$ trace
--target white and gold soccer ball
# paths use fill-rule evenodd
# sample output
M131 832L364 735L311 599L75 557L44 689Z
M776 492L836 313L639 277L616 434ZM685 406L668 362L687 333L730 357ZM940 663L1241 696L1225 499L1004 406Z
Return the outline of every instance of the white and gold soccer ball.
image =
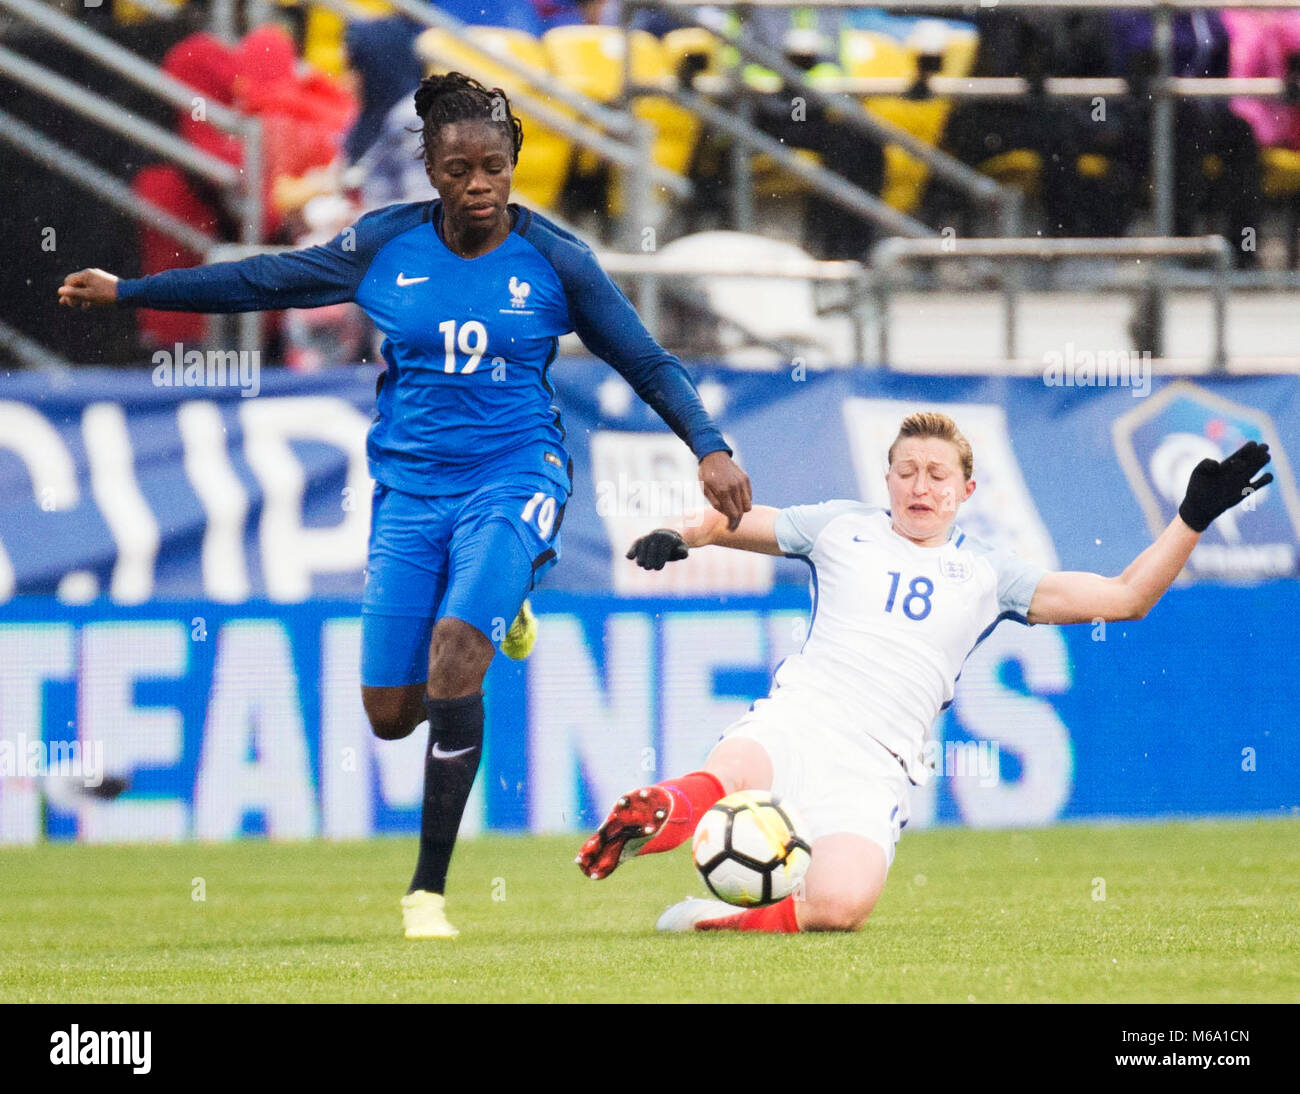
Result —
M720 800L703 816L692 838L692 853L696 868L712 893L725 902L745 908L775 903L796 891L811 862L810 847L800 833L803 824L790 804L763 790L739 791Z

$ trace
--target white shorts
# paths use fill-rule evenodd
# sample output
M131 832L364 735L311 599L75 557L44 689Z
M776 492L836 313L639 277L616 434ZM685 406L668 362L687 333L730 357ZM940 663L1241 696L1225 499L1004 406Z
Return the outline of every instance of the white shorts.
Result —
M892 863L900 832L909 819L910 781L899 760L875 739L863 734L849 735L831 730L809 719L791 716L789 704L777 704L768 699L757 702L754 708L724 731L723 740L738 737L754 740L765 748L773 766L772 794L791 801L803 820L809 842L827 835L844 832L865 836L883 849L888 867Z

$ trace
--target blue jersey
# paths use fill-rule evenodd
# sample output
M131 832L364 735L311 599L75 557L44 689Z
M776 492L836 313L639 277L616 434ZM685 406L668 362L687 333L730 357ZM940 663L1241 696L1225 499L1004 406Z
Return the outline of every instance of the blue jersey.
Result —
M394 205L367 214L328 243L295 252L169 271L118 283L118 303L169 310L228 312L315 307L354 300L386 336L380 352L388 364L368 441L370 473L378 482L403 492L429 496L458 494L518 471L541 472L567 488L569 460L547 373L561 335L575 331L593 353L609 362L699 457L728 448L703 406L682 364L652 339L626 297L600 267L589 247L545 218L512 204L513 228L501 246L470 260L453 253L441 239L442 200Z

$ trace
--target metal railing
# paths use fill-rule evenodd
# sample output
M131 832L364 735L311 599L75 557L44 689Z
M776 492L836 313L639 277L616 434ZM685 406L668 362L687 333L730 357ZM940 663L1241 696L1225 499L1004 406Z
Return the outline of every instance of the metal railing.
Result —
M1179 12L1232 9L1263 10L1296 10L1297 0L1120 0L994 0L962 3L951 0L904 0L900 3L853 0L819 0L817 7L858 11L864 8L888 9L891 13L936 14L963 20L996 11L1103 11L1119 9L1151 13L1156 70L1144 88L1152 97L1151 173L1153 185L1153 237L1163 240L1174 237L1175 119L1174 103L1178 98L1235 96L1285 97L1296 92L1286 81L1278 78L1220 79L1173 77L1173 16ZM1014 98L1038 89L1022 78L955 78L930 75L921 82L920 89L957 98ZM1128 80L1112 78L1080 79L1046 78L1042 93L1062 96L1123 95L1132 93ZM844 80L830 85L842 94L895 93L918 90L917 80ZM730 10L786 9L802 6L797 0L719 0L708 7ZM668 11L689 21L701 5L687 0L631 0L632 4ZM1157 353L1163 340L1164 291L1168 279L1156 277L1153 316ZM742 38L737 44L741 52L788 78L789 73L773 62L783 60L767 49L766 58L746 46ZM937 175L947 169L909 146L908 151L928 161ZM1002 235L1015 235L1007 230L1005 216Z
M702 262L698 259L674 261L655 254L599 250L594 252L599 264L611 276L651 287L646 302L638 311L643 322L652 335L658 336L661 283L666 280L697 277L785 280L849 284L852 288L852 306L847 309L854 318L854 353L861 361L866 353L864 310L870 303L870 273L858 262L784 259L766 262L761 269L740 270L720 262ZM212 250L210 262L237 261L254 255L290 253L294 247L263 245L221 244ZM723 316L716 316L719 322L743 326Z
M926 165L933 174L996 213L1002 233L1019 233L1022 197L1016 189L1000 184L906 130L863 109L861 103L828 81L809 82L808 74L775 49L756 39L743 25L730 32L698 21L694 23L722 40L743 59L776 73L785 87L811 103L837 111L837 117L869 139L884 144L897 145ZM729 133L738 143L732 171L737 228L752 231L752 213L749 156L753 151L763 151L825 198L883 227L906 235L930 235L932 230L910 218L904 218L874 195L853 187L854 197L844 188L852 184L833 185L827 177L831 172L811 173L792 151L777 144L779 153L758 139L764 135L752 125L750 105L756 92L740 78L739 66L723 81L724 95L736 102L738 109L730 112L707 102L694 88L644 89L648 92L665 93ZM619 11L624 32L629 34L638 9L667 12L679 17L693 14L698 7L746 7L741 3L709 5L675 3L670 0L626 0ZM625 57L625 78L630 83L630 50ZM784 7L803 6L792 2Z
M192 147L166 131L77 86L17 53L0 49L0 70L25 86L153 150L161 156L226 187L234 194L242 243L260 243L263 224L263 168L261 124L258 120L204 97L205 119L217 128L243 139L243 168L237 169ZM216 240L141 198L122 182L51 139L6 115L0 138L76 183L84 186L139 223L149 225L206 256ZM190 111L199 92L92 29L35 0L0 0L0 6L66 45L179 110ZM239 318L239 348L250 351L260 346L261 316L248 312Z
M1071 258L1145 258L1190 257L1210 258L1215 268L1212 282L1214 333L1210 366L1216 372L1226 371L1226 311L1232 248L1221 235L1199 237L1046 239L1037 237L1018 239L910 240L896 238L883 241L873 251L871 263L873 274L872 282L877 304L877 360L880 367L889 368L889 303L892 267L903 262L930 261L961 261L983 258L1049 261ZM1017 360L1016 327L1017 296L1013 280L1004 294L1005 354L1008 362ZM1148 280L1157 288L1161 278L1158 264L1148 266Z

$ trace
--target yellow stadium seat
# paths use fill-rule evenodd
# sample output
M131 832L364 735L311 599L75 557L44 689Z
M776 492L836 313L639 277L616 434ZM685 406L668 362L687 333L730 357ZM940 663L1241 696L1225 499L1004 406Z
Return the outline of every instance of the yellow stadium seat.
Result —
M609 103L618 98L622 90L626 45L620 28L605 26L576 25L553 28L543 36L542 41L555 72L567 85L598 102ZM643 31L633 33L632 58L633 80L638 79L637 65L647 51L643 40L649 38L655 48L658 41Z
M916 50L885 34L861 30L846 32L842 55L846 74L852 77L902 77L913 81L919 73L919 59ZM939 144L952 109L952 100L938 97L916 100L892 96L868 96L863 100L867 111L905 130L932 147ZM885 171L882 198L892 207L904 213L912 213L920 203L929 171L925 164L896 145L887 145L885 151ZM973 33L953 32L946 40L939 69L940 75L958 77L967 75L974 63L978 39Z
M532 88L527 79L484 55L475 46L509 57L541 73L550 74L548 59L540 41L525 32L497 27L472 27L468 33L468 41L440 28L430 28L417 38L416 49L432 72L463 71L491 87L500 87L508 96L517 97L519 92ZM514 172L512 193L527 204L547 209L555 207L565 183L572 152L572 142L568 137L541 123L516 101L511 109L520 120L523 132L524 150ZM550 103L556 111L570 115L571 111L559 104Z
M526 153L515 168L514 191L525 202L543 208L555 208L564 187L574 145L569 137L545 125L522 108L514 111L521 121ZM471 41L488 49L506 55L542 73L551 74L546 52L540 41L526 32L507 28L476 27L469 30ZM510 96L530 86L524 78L503 68L492 86L500 86ZM574 113L562 104L550 102L550 106L558 112L572 117Z
M977 170L1003 184L1017 187L1031 197L1037 196L1040 190L1042 159L1038 152L1030 149L1013 149L977 164Z
M147 8L130 0L112 0L112 12L114 21L120 25L137 25L157 18L154 12ZM173 7L180 8L184 6L186 0L167 0Z
M1102 178L1109 174L1111 163L1106 156L1094 153L1085 153L1078 156L1076 160L1076 172L1080 177L1089 178Z
M466 39L443 28L430 28L420 34L416 41L416 52L425 62L430 73L443 73L451 71L462 71L490 87L499 86L509 93L520 84L520 78L508 69L486 56Z
M944 48L940 72L943 76L959 78L969 75L973 67L978 47L978 34L971 32L955 31L949 35Z
M883 33L860 30L849 30L844 33L841 44L841 66L847 76L857 78L884 77L898 77L915 78L917 71L916 55L896 39Z
M303 57L306 62L322 72L335 76L341 76L348 68L344 40L346 20L342 14L322 4L312 4L308 11L304 30ZM378 17L393 14L393 8L384 0L354 0L355 6Z
M1261 187L1265 196L1285 203L1288 208L1287 228L1288 234L1288 264L1293 269L1300 265L1300 151L1284 148L1268 147L1260 150L1263 173Z
M548 30L542 40L554 72L572 88L601 103L613 103L622 93L626 49L630 40L630 67L633 83L643 86L671 84L675 78L670 57L658 39L643 31L634 31L626 41L620 28L604 26L568 26ZM700 128L698 118L665 96L639 94L632 107L635 116L649 123L654 131L653 158L658 165L681 175L688 169ZM621 201L616 188L610 195L611 212L617 214Z
M1262 148L1260 152L1263 170L1262 189L1265 196L1273 198L1295 198L1300 196L1300 151L1274 147Z
M681 64L688 56L697 55L703 57L705 62L702 72L709 75L718 74L724 70L723 55L724 43L716 35L701 27L684 27L668 32L662 39L662 46L672 73L679 73Z

